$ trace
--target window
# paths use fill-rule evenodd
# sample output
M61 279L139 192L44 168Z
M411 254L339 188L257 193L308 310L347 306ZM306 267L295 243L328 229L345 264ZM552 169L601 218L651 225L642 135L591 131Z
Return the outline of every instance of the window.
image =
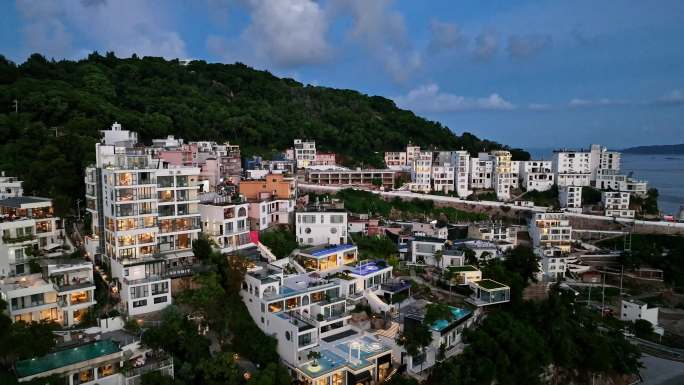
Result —
M344 215L332 215L330 218L330 222L333 223L343 223L344 221Z
M331 234L336 234L337 232L337 228L333 227L332 226L330 230Z
M133 306L134 308L139 307L146 306L147 304L147 300L145 299L143 300L135 301L133 302Z
M130 289L130 294L132 299L136 299L146 297L149 295L148 288L147 284L142 286L132 287Z
M167 302L168 299L167 296L161 296L159 297L155 297L153 300L154 304L164 303Z
M152 284L152 295L155 295L168 293L168 282L159 282L161 283L156 283ZM155 300L156 302L156 297Z

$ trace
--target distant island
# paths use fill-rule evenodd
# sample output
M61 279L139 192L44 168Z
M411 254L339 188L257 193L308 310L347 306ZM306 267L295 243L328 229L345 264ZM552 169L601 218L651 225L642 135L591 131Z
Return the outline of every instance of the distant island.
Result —
M631 147L623 150L624 153L635 154L654 154L677 155L684 155L684 143L680 144L666 145L659 145L641 146Z

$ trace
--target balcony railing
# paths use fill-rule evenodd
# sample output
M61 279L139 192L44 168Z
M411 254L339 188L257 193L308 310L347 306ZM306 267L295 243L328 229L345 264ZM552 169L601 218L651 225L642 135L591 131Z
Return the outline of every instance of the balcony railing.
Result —
M2 237L3 243L8 244L21 243L34 240L36 239L35 235L25 235L23 236L4 236Z

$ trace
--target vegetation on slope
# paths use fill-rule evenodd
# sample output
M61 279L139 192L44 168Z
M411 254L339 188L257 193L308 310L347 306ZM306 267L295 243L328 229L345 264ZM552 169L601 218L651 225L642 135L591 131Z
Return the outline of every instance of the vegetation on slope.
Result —
M261 153L267 156L291 146L293 138L314 138L321 150L338 152L347 164L382 165L382 151L402 149L408 141L424 146L437 145L445 149L464 149L475 152L506 147L493 142L479 139L468 133L458 136L442 125L420 118L409 111L398 109L391 100L378 96L367 96L355 91L305 85L290 79L280 79L265 71L257 71L242 64L224 65L195 61L183 67L177 62L152 57L120 59L110 53L104 56L94 53L82 61L49 61L36 53L19 66L0 56L0 169L24 179L26 192L58 198L57 211L64 213L83 192L82 178L84 165L93 161L93 145L99 137L99 132L118 120L126 128L137 131L144 142L171 134L189 140L230 141L241 145L245 154ZM515 159L528 159L529 153L515 150ZM15 99L19 102L16 114L14 105Z

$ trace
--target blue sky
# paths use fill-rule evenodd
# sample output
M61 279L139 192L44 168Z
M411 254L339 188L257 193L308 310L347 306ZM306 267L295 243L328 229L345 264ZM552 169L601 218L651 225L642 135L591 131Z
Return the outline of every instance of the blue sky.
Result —
M650 2L626 1L575 1L339 0L169 0L164 2L141 0L10 0L0 15L0 53L20 63L33 51L55 58L81 58L91 51L114 51L118 56L143 55L202 59L213 62L241 62L310 84L353 89L394 99L398 105L446 125L457 133L470 132L482 137L525 148L575 146L602 143L614 148L644 144L684 143L684 2L679 0Z

